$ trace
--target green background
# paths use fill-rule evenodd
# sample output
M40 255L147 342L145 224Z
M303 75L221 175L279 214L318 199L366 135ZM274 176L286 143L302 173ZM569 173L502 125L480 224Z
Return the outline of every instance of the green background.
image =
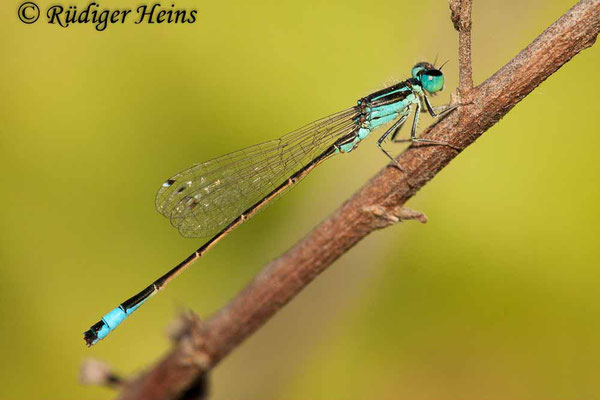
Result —
M154 194L163 180L190 165L283 134L310 121L352 105L359 97L407 77L414 62L448 58L446 91L433 99L437 106L446 103L457 82L457 36L450 24L447 1L268 1L176 2L177 7L198 9L198 21L191 25L117 25L98 33L88 24L64 29L41 20L28 26L17 19L18 2L11 0L1 4L0 166L2 173L0 204L0 399L103 399L115 396L109 389L79 386L78 367L87 356L105 360L126 376L148 366L170 348L165 329L182 309L191 308L204 318L226 304L265 264L292 246L388 162L371 137L354 153L329 160L278 203L236 231L102 343L87 350L81 333L108 311L198 248L202 241L184 239L154 210ZM211 378L213 399L353 399L357 398L466 399L585 399L600 394L600 217L598 180L600 56L597 46L583 52L552 76L426 186L408 205L430 217L426 226L411 221L373 234L345 255L213 371ZM473 53L475 82L480 84L575 3L567 0L474 1ZM103 7L137 7L138 1L100 1ZM59 4L85 6L87 2L76 0ZM54 3L44 0L38 4L44 10Z

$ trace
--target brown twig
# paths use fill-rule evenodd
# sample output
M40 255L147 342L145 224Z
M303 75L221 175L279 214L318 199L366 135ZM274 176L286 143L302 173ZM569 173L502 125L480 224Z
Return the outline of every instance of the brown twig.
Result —
M79 377L81 384L86 385L104 386L112 388L119 388L127 382L113 371L111 367L107 364L98 360L92 359L86 359L82 364Z
M267 265L257 277L225 307L204 322L191 319L172 350L152 368L137 380L126 385L121 394L123 400L181 399L189 388L194 386L202 376L265 322L338 258L371 232L387 225L402 214L402 206L459 153L449 147L412 145L397 158L405 172L393 167L385 168L307 236L279 258ZM600 30L600 0L581 0L512 60L479 86L472 89L470 66L470 43L470 0L466 0L453 8L461 38L461 89L468 90L471 101L461 106L460 113L454 112L427 129L423 136L456 144L464 148L473 142L542 82L579 52L593 44Z
M459 80L458 93L462 103L467 103L472 100L470 97L473 86L472 72L471 51L471 30L472 22L471 18L472 0L450 0L449 3L451 11L451 19L455 28L459 33L459 53L458 57L459 71Z

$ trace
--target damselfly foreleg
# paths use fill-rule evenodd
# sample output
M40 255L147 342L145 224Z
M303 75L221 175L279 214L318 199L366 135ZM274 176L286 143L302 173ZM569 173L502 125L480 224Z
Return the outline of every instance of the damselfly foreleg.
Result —
M427 95L423 95L425 106L429 114L433 117L439 117L444 115L458 108L458 105L449 105L433 107L432 106Z
M419 102L416 103L416 107L413 122L411 130L411 137L407 139L396 139L397 130L392 136L392 141L396 143L409 141L419 143L425 143L430 144L447 146L453 149L459 151L463 149L445 142L428 139L422 138L417 138L417 132L419 117L421 110L421 106ZM443 111L443 113L450 112L448 111ZM431 109L430 113L433 111Z

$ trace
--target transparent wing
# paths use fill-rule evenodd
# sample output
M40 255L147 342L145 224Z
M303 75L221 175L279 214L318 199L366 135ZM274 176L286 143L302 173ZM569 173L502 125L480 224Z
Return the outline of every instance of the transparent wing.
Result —
M359 114L359 107L352 107L309 124L278 139L258 144L196 165L175 175L166 181L159 190L156 197L156 207L161 214L170 219L173 226L177 227L182 235L188 237L199 237L212 235L221 230L242 213L271 192L292 175L334 143L339 138L351 132L356 126L354 120Z

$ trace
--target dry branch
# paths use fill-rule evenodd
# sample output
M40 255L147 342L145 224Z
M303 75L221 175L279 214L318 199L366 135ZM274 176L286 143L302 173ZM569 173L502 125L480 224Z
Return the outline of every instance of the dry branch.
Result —
M172 350L152 368L135 381L127 383L120 397L127 400L178 399L188 397L189 389L194 387L205 374L246 338L255 331L330 265L368 234L409 214L401 207L459 153L455 150L442 146L412 145L397 158L404 171L391 167L385 168L307 236L283 255L266 266L259 275L225 307L204 322L191 318ZM593 44L600 29L600 0L581 0L512 60L479 86L472 88L470 56L470 0L452 0L453 21L459 32L460 96L463 106L426 130L423 136L465 147L472 143L542 82L579 52Z
M472 4L472 0L450 0L451 18L455 28L459 33L459 53L458 57L459 71L459 80L458 93L462 102L466 103L470 101L471 91L473 87L471 53L471 33L472 21L471 16Z

